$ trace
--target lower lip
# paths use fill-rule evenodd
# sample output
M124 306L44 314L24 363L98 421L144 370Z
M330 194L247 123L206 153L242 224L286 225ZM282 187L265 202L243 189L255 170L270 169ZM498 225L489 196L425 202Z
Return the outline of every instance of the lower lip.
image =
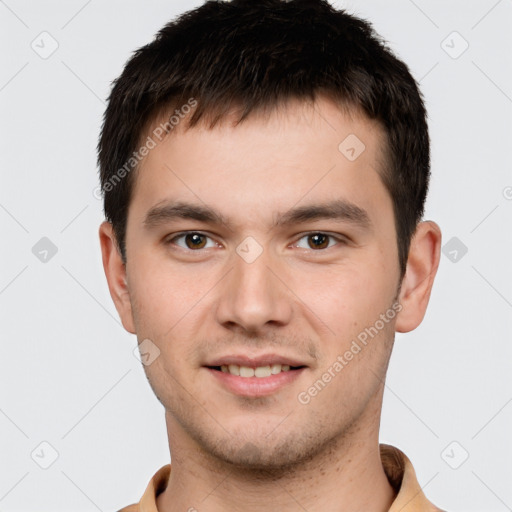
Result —
M225 387L233 393L237 395L248 397L256 397L267 396L277 391L287 385L295 381L306 369L305 367L295 370L290 370L266 377L242 377L209 368L206 368L212 375L216 379Z

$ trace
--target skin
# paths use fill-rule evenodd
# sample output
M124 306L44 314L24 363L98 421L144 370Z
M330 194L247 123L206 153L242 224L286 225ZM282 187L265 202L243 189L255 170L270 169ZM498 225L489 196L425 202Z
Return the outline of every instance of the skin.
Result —
M159 512L195 509L199 511L338 510L371 512L388 510L395 496L381 465L378 438L384 381L395 333L414 330L424 317L440 258L441 230L432 220L419 223L411 245L406 274L401 283L392 202L378 174L382 164L383 133L379 125L358 114L345 112L322 96L313 105L293 100L266 116L256 113L235 127L228 118L211 130L199 125L187 131L178 127L149 153L139 169L129 209L126 240L127 264L122 262L110 223L104 222L99 229L103 262L112 298L126 330L137 335L139 341L149 338L161 353L145 370L151 386L164 407L173 468L167 487L156 499ZM308 366L294 381L265 397L238 396L225 388L203 365L219 356L244 353L252 356L270 352L293 357ZM367 211L372 227L368 229L344 220L322 219L272 228L276 216L298 207L342 198ZM212 206L233 224L229 226L188 219L169 220L147 229L143 222L150 208L169 200ZM373 326L398 300L402 309L306 404L299 403L298 395L317 381L367 326ZM349 134L355 134L365 145L365 150L351 162L337 148ZM250 264L235 251L248 235L256 240L263 252ZM187 237L175 238L184 231L200 231L200 250ZM320 232L332 235L317 246L310 236Z

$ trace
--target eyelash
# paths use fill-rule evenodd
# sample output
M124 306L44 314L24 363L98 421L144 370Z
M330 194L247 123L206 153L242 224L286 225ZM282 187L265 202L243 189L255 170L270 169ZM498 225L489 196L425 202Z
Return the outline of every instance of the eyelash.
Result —
M328 249L340 244L345 246L348 242L343 238L325 232L319 231L313 231L302 235L295 243L295 245L301 240L308 237L316 235L323 235L331 239L335 240L338 244L334 244L322 249L313 249L309 248L305 250L316 252L324 252ZM184 238L188 235L197 235L208 238L213 240L210 236L204 233L197 231L187 231L178 234L167 240L165 242L166 245L176 245L175 241L181 238ZM196 252L202 252L203 247L196 250L182 247L178 245L179 248L191 253Z

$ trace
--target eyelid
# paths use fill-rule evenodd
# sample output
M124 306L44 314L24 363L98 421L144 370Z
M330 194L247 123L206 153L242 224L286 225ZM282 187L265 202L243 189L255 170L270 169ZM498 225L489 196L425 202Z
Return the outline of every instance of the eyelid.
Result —
M178 232L165 237L164 242L165 245L173 245L185 251L190 252L203 252L204 248L197 249L195 250L182 247L176 244L174 240L184 237L188 235L195 234L202 236L211 240L216 244L220 245L220 243L207 233L201 231L195 230L190 230L186 231Z
M313 248L304 249L313 252L324 252L330 249L336 245L342 244L343 245L348 244L349 241L347 237L337 233L335 234L325 231L314 230L316 231L309 231L299 235L296 238L296 240L293 245L297 245L299 241L306 237L319 234L324 235L332 239L336 240L337 244L335 244L323 249L311 249Z

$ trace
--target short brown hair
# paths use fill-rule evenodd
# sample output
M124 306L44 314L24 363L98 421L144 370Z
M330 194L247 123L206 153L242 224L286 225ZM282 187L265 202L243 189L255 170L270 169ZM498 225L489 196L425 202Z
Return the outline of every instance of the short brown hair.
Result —
M114 83L109 99L98 147L98 158L106 219L112 223L120 253L126 263L125 235L128 210L134 181L137 162L132 157L149 123L165 110L185 104L190 97L197 102L193 113L187 120L189 128L195 126L202 117L210 120L210 127L229 113L234 105L240 106L238 123L257 110L271 109L291 98L314 100L321 93L338 101L340 105L355 107L382 125L386 134L386 164L379 174L393 201L400 270L403 278L412 235L423 215L430 174L430 148L426 112L421 93L407 66L392 53L368 22L333 7L325 0L234 0L230 2L212 0L193 10L185 13L163 27L152 42L136 51ZM123 179L112 181L122 168Z

